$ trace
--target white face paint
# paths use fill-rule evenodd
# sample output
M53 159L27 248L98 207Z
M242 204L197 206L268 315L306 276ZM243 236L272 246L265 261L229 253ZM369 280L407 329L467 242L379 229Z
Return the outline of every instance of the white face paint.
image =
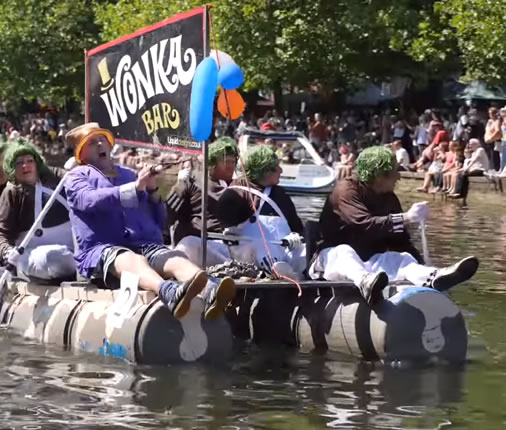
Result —
M411 295L406 299L406 303L418 309L423 313L425 320L425 326L422 335L422 344L427 351L434 354L442 350L445 345L445 340L444 335L441 329L441 323L444 318L451 318L457 316L460 311L458 307L447 297L443 294L433 292L423 292ZM438 296L434 296L436 293Z

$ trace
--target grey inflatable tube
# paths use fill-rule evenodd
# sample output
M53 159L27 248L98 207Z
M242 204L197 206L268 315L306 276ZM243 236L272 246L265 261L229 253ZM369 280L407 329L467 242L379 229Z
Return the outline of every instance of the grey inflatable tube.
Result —
M176 320L152 293L140 292L134 305L119 322L111 311L113 303L120 300L117 292L98 290L92 287L80 287L72 284L62 287L49 287L17 282L10 285L10 293L2 307L0 318L15 333L42 343L59 345L69 349L119 357L132 362L151 364L168 364L180 362L227 360L233 352L234 342L251 341L261 345L288 346L307 351L337 352L369 360L416 360L439 359L447 361L465 361L467 346L467 331L461 312L448 296L431 289L406 286L389 287L385 292L386 298L372 309L367 306L354 287L349 284L303 283L303 295L299 297L293 285L282 283L246 284L240 285L236 301L225 317L214 321L205 321L202 316L204 305L201 299L194 299L190 312L181 320Z

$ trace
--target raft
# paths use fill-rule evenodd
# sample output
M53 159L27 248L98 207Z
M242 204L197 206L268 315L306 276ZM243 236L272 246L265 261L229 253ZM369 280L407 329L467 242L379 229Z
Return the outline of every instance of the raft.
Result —
M45 344L52 344L71 350L119 357L134 363L166 365L175 363L201 361L222 361L230 359L236 349L246 341L262 346L279 346L319 353L335 352L369 360L395 361L400 360L424 360L465 361L467 347L467 332L464 319L459 309L448 296L433 289L402 285L390 285L384 291L384 300L372 309L368 306L352 284L321 281L301 281L302 295L298 297L298 290L292 283L272 281L237 284L238 293L235 301L224 317L214 321L204 321L202 314L205 303L199 298L194 299L189 313L182 320L176 320L153 293L142 291L138 292L129 311L118 322L117 309L124 299L118 290L101 290L87 283L73 282L52 286L14 281L9 283L8 292L0 311L0 320L9 330L26 338Z

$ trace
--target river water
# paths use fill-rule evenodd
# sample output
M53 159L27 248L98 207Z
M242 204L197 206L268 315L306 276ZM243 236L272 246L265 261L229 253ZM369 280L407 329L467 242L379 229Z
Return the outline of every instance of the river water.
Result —
M468 207L430 197L431 216L428 226L428 239L431 258L438 265L447 264L464 255L475 254L481 259L480 271L472 281L453 290L451 296L463 310L470 333L468 359L466 365L437 365L425 368L393 367L376 363L365 363L346 357L319 357L284 351L260 351L253 346L245 348L230 362L210 366L190 365L171 367L137 366L113 358L67 352L55 347L45 347L25 341L4 330L0 334L0 429L147 429L170 428L217 429L269 429L288 430L331 428L360 429L432 429L445 427L459 429L499 429L506 425L506 338L504 329L506 320L506 198L493 195L471 195ZM297 206L303 218L315 218L323 203L322 197L294 197ZM410 193L409 184L401 184L399 193L406 208L421 196ZM413 239L419 243L419 235L414 231Z

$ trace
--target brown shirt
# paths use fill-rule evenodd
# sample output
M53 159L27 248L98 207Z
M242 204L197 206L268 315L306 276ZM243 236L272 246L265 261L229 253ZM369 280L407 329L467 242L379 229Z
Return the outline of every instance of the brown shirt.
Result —
M0 197L0 264L5 266L5 258L10 250L15 244L21 234L28 231L34 222L35 196L35 186L31 185L12 184L8 182ZM67 209L60 203L56 201L51 208L42 223L42 227L48 228L57 226L69 221L69 215ZM50 170L40 178L41 183L48 188L55 189L65 172L64 169L50 168ZM43 200L43 206L47 200ZM63 190L61 194L65 197Z
M327 199L320 217L320 226L323 240L319 245L319 249L345 244L349 245L356 251L363 261L367 261L375 254L388 251L407 252L414 256L419 262L423 262L421 255L411 242L410 237L404 227L402 215L403 211L399 200L394 193L377 194L369 187L354 177L338 182Z
M176 224L174 238L176 244L184 237L192 235L195 236L200 236L202 227L202 193L201 189L194 179L191 178L185 181L178 181L169 194L166 200L169 226ZM208 184L207 226L208 232L219 232L222 230L218 219L216 215L216 208L217 200L224 187L215 180L209 177Z

